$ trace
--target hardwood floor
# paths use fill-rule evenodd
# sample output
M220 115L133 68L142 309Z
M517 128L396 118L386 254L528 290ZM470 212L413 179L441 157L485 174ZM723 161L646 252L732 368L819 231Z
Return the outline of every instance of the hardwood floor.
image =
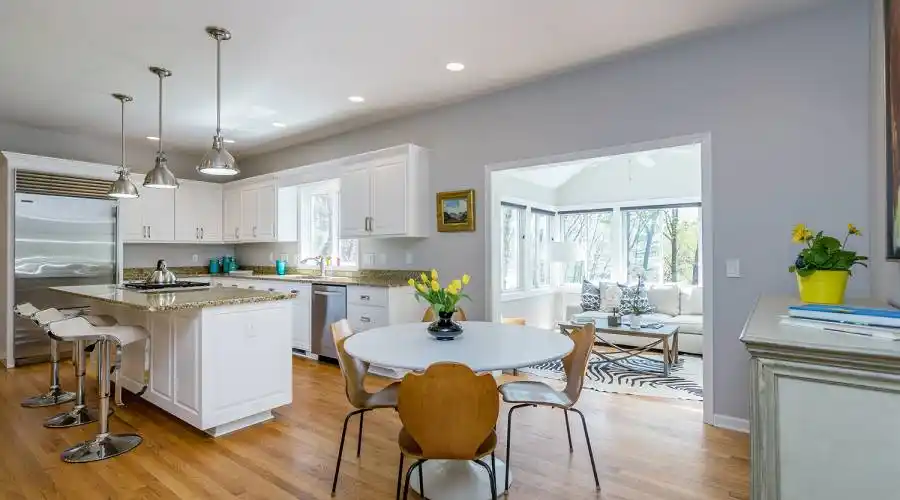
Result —
M60 408L26 409L19 407L19 400L47 389L48 365L29 366L0 372L0 435L4 447L0 455L0 499L198 498L283 499L328 499L343 417L351 409L344 396L344 386L337 367L294 358L294 404L277 410L277 420L215 440L133 396L111 419L111 432L139 432L145 443L127 455L92 464L76 465L61 463L59 453L69 445L94 436L95 425L65 430L43 429L42 421ZM578 406L587 416L603 491L596 493L580 425L572 427L575 452L569 455L562 413L546 409L521 409L515 414L512 452L514 481L508 499L746 499L749 495L749 444L747 435L703 426L701 404L585 391ZM395 441L400 424L392 410L379 410L366 415L361 459L355 457L356 424L349 428L336 499L393 499L399 452ZM502 439L498 450L505 449L506 407L497 426ZM63 388L74 388L70 364L63 367ZM93 381L88 390L95 395Z

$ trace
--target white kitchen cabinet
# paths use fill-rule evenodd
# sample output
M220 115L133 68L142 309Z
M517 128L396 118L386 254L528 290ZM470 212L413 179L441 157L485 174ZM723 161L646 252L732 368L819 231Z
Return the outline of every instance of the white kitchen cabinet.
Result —
M259 183L245 184L227 188L223 196L223 212L224 240L238 242L256 242L297 241L297 221L298 213L296 187L279 189L273 181Z
M311 348L311 308L312 302L311 285L306 283L292 284L288 291L295 293L295 298L292 302L293 306L293 327L292 344L293 348L309 352Z
M370 173L367 164L361 164L347 169L340 178L340 232L342 238L356 238L362 236L368 236L368 222L370 203Z
M123 241L127 243L136 242L171 242L175 240L175 190L171 189L147 188L141 187L142 176L133 176L132 180L139 187L140 197L135 199L123 199L119 201L119 214L123 231Z
M182 242L189 242L214 243L222 241L222 227L223 221L222 212L223 206L221 185L203 182L181 181L181 186L175 191L175 241Z
M347 318L352 330L356 332L397 324L422 321L425 306L416 301L413 286L388 287L351 285L347 287ZM369 370L375 374L392 378L401 378L407 371L372 365Z
M341 238L378 237L427 237L429 232L429 215L433 209L430 203L430 192L426 151L418 146L408 145L401 148L392 148L388 156L370 155L346 166L340 176L341 188L340 216L341 222Z
M225 189L223 193L223 241L237 241L240 239L241 223L241 190L232 188L230 189Z

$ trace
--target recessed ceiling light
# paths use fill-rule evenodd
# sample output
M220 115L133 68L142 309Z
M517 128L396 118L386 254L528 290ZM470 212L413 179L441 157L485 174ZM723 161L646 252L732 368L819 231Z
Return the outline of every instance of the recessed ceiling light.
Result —
M280 128L285 128L287 125L285 123L279 122L274 122L273 121L272 126Z
M159 141L159 138L154 136L147 136L146 139L153 141Z
M446 65L446 69L453 72L457 72L461 71L465 69L465 65L461 63L457 62L451 62Z
M235 140L231 139L223 139L223 142L226 143L232 144L235 143Z
M351 96L347 98L350 102L357 103L363 103L365 100L365 98L361 96Z

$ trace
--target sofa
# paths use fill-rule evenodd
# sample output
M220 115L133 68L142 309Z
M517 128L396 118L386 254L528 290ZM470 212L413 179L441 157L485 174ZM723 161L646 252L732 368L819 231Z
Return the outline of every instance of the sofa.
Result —
M679 351L696 354L702 354L703 318L703 286L668 283L648 286L646 290L648 300L654 308L654 312L643 317L648 320L679 326ZM580 304L566 305L566 319L571 320L576 314L583 318L585 316L601 320L599 324L603 324L611 312L613 307L617 307L621 291L615 282L601 282L598 287L601 291L601 305L598 311L584 312ZM603 336L616 344L628 346L638 346L646 344L646 340L638 337L611 335Z

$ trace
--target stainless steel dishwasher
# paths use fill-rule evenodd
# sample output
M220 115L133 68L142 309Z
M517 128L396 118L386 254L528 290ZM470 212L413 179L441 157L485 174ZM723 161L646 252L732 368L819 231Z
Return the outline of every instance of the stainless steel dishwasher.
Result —
M346 285L314 284L312 286L311 350L313 354L334 359L338 357L331 330L331 324L347 318L347 298Z

